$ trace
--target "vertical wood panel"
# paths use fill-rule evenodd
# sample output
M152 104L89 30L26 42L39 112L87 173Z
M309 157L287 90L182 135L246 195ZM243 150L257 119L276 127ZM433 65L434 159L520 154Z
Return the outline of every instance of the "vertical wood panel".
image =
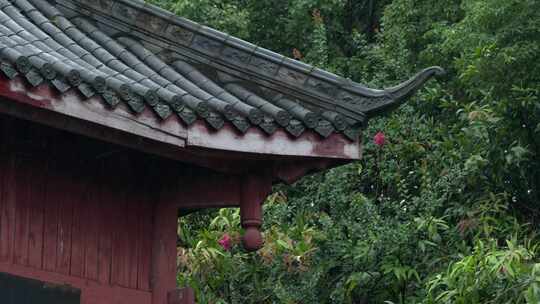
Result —
M30 216L29 245L29 266L36 268L41 269L43 265L43 249L44 227L44 201L40 199L39 195L32 195L30 207ZM44 187L41 187L42 193L41 198L45 197ZM35 170L39 170L41 168L35 168ZM44 186L46 181L42 181Z
M107 166L104 166L101 176L100 199L100 203L101 225L99 235L99 248L98 252L99 262L99 281L105 284L111 284L111 278L112 252L113 239L112 235L113 233L112 228L116 219L114 216L116 199L113 191L110 185L114 184L114 177L107 172Z
M142 183L138 182L139 178L135 174L131 174L134 178L131 181L130 190L127 196L127 225L126 229L129 236L128 247L128 257L125 265L127 266L129 281L127 287L137 289L138 269L139 268L138 257L140 252L139 248L141 244L141 236L138 232L139 216L144 195L140 193L144 188Z
M1 193L3 202L0 211L0 262L6 262L11 261L13 244L14 226L15 209L14 196L14 192L9 190L14 188L14 177L12 167L13 165L12 158L6 153L2 155L0 163L2 173L2 181L3 189Z
M56 272L63 274L69 274L71 258L71 247L73 216L73 204L72 200L74 199L73 190L73 176L70 176L69 171L65 170L63 172L61 187L62 196L59 202L58 234L57 249L57 259Z
M141 203L141 212L139 216L138 234L140 238L139 254L138 269L138 289L145 290L150 290L150 273L152 252L153 218L153 212L151 204L146 195L145 196L146 199Z
M88 205L97 203L92 195L96 190L93 182L96 170L94 163L87 160L81 160L76 165L73 173L73 190L71 194L72 198L73 209L71 251L70 274L77 277L84 277L85 273L85 246L88 228L88 223L94 216L88 212Z
M114 238L113 247L112 271L113 270L112 276L113 280L112 283L124 287L129 287L129 248L128 241L129 243L128 235L127 218L125 214L123 214L117 209L115 213L116 219L116 224L113 233ZM125 207L125 204L117 204L120 206Z
M150 290L152 251L153 225L153 203L157 196L153 192L153 187L151 187L155 179L150 176L147 171L146 166L143 171L144 178L141 178L143 184L139 187L140 191L141 203L139 208L138 225L139 244L138 249L139 253L138 258L138 283L137 288L141 290Z
M153 188L147 185L155 182L137 162L129 163L130 157L121 154L100 156L89 153L79 159L71 155L78 145L66 145L65 134L59 134L58 140L53 136L35 133L35 138L42 138L31 145L37 150L29 150L23 145L13 146L13 154L17 153L16 157L0 149L0 262L8 262L43 270L47 273L64 274L99 282L100 286L114 285L147 291L151 291L152 261L152 252L159 249L162 254L164 249L169 260L174 262L175 231L170 236L171 243L158 249L152 240L155 234L164 237L163 232L154 232L154 204L157 196ZM171 224L176 215L176 210L172 207L167 217L169 232L173 231ZM48 146L49 142L53 145L63 145L58 148ZM107 152L112 149L96 149ZM160 218L166 216L162 211ZM25 135L31 139L33 135Z
M151 173L146 165L137 166L137 174L131 174L136 178L131 182L135 188L131 191L133 199L137 204L130 212L132 221L129 225L133 228L129 230L133 235L133 242L136 242L136 246L131 248L130 251L134 250L135 254L131 253L131 260L130 287L142 290L151 290L151 274L153 226L153 218L154 214L153 203L158 197L154 190L153 186L156 179ZM137 265L136 269L133 265ZM138 163L143 165L143 162Z
M6 262L5 255L5 247L9 244L5 241L7 240L6 233L8 228L7 224L8 218L6 213L7 209L7 191L6 184L8 175L9 161L9 156L6 148L7 144L5 141L6 129L6 123L2 120L0 120L0 262Z
M138 232L137 225L137 218L140 202L134 198L128 205L127 212L128 224L126 228L129 237L128 240L127 257L124 266L127 267L128 277L128 283L127 287L135 289L137 288L138 262L138 256L139 252L138 248L140 244L140 237L137 232Z
M17 157L15 161L15 185L14 189L16 204L15 229L15 243L13 257L13 263L21 265L28 265L29 231L29 223L31 196L32 186L36 186L34 183L33 176L30 169L35 162L30 159L25 159Z
M32 163L32 167L27 168L32 171L33 180L32 184L34 185L29 191L29 237L28 260L29 266L40 269L43 267L43 247L44 233L44 214L45 202L48 178L48 160L38 160Z
M85 277L92 280L98 280L98 247L100 224L101 224L98 213L99 209L98 204L100 196L99 195L99 190L98 181L95 176L89 188L95 191L88 191L87 201L85 199L85 213L87 216L84 221L85 235Z
M9 237L9 227L10 229L9 221L10 217L8 215L9 208L8 199L8 191L9 187L7 186L9 179L10 169L9 141L8 143L7 137L10 133L8 129L8 120L0 118L0 262L6 263L9 259L9 250L11 243Z
M112 238L112 232L110 229L112 221L111 206L112 202L109 196L107 199L102 201L100 211L101 216L102 214L102 223L99 235L99 240L98 259L99 263L98 268L98 278L99 282L106 284L111 284L112 247L113 243Z
M60 170L56 164L51 164L50 168L51 172L51 176L48 181L48 191L44 203L46 207L44 210L44 229L43 264L43 269L49 271L56 271L57 259L58 227L60 202L63 192L61 188L61 183L58 178Z
M120 195L117 202L115 202L115 223L113 226L113 252L112 267L113 271L112 278L113 279L112 283L125 287L129 287L129 243L129 239L128 232L129 234L126 212L127 207L125 193L124 195Z
M82 219L89 216L84 213L85 204L84 199L88 189L85 186L86 179L81 179L76 181L75 192L73 195L73 206L74 210L73 214L72 237L72 245L70 269L70 275L78 277L82 277L84 273L84 245L85 235Z

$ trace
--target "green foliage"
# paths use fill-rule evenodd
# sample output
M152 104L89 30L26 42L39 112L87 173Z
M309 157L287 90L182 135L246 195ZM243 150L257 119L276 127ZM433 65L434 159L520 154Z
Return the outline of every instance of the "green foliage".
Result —
M244 7L244 1L230 0L182 0L178 1L164 0L152 0L147 2L160 6L185 18L208 25L219 30L226 31L241 38L248 38L248 22L249 12Z
M425 302L431 303L537 303L540 299L540 291L538 287L538 272L540 264L532 262L539 252L537 246L523 245L517 245L509 239L506 247L502 248L490 240L487 245L482 241L478 241L472 253L458 261L450 265L446 273L437 275L427 283L429 295Z
M265 247L256 254L244 253L239 245L238 210L229 210L191 215L183 220L179 283L194 287L201 303L540 303L540 261L538 239L540 168L540 2L536 0L379 0L291 0L156 0L155 2L185 17L199 21L263 46L373 86L391 85L403 80L419 69L431 65L441 65L449 72L444 82L433 82L408 104L390 116L371 121L366 133L363 161L305 178L293 186L278 186L265 205ZM234 246L231 251L224 251L217 242L225 232L232 236ZM378 130L385 133L388 143L383 149L373 144L371 138Z

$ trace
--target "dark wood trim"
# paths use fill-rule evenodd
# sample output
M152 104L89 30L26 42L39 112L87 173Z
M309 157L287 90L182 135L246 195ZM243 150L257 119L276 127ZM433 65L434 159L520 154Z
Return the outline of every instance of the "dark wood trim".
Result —
M150 126L144 126L132 118L118 118L122 115L116 115L108 109L97 99L91 99L85 102L81 101L77 96L63 97L59 101L49 87L45 85L37 88L28 88L21 79L16 79L8 81L0 75L0 112L14 117L39 123L55 128L64 130L134 149L159 156L180 160L182 155L178 153L179 149L185 147L185 138L169 136L168 140L164 140L165 135ZM69 110L60 106L54 108L53 104L69 104ZM126 109L120 109L116 110L130 116ZM11 91L12 87L16 87L20 91Z
M51 283L33 279L26 278L14 275L8 273L0 272L0 299L2 300L2 304L41 303L39 304L48 303L77 304L81 304L81 290L69 286Z
M67 285L81 290L81 304L101 304L108 303L131 304L146 304L151 303L150 301L152 296L150 292L124 288L117 286L111 286L103 285L95 281L65 275L12 264L0 263L0 271L22 277L29 278L60 285Z
M84 101L74 89L60 95L46 83L33 88L19 77L10 80L0 74L0 112L81 134L130 147L139 150L146 150L152 153L179 160L185 158L203 163L190 149L204 149L210 154L215 154L214 164L218 163L217 159L221 159L220 155L229 154L248 155L248 158L256 159L262 156L266 159L283 157L314 158L355 159L360 158L360 146L339 134L334 134L325 139L312 132L307 132L298 138L293 138L282 130L270 136L257 128L250 128L246 134L239 134L229 123L219 131L211 130L204 122L199 121L189 128L184 127L177 117L173 115L163 122L147 109L143 113L136 115L122 104L113 109L107 106L97 96Z
M178 209L200 209L217 208L238 207L240 203L240 198L241 176L235 175L224 174L213 172L208 172L204 175L195 173L188 178L184 177L180 177L166 189L166 200L173 203Z
M273 173L274 179L288 184L292 184L308 174L330 169L342 165L344 165L351 162L351 160L327 159L305 159L303 160L283 160L275 162L273 169Z

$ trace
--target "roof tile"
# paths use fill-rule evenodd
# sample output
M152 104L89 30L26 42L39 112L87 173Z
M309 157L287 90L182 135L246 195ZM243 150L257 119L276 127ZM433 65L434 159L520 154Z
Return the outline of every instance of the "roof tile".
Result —
M338 131L352 140L357 140L359 127L381 107L385 109L409 96L407 92L416 90L430 75L437 73L436 69L426 70L404 85L393 88L389 91L373 90L330 73L254 45L211 28L196 23L137 0L64 0L60 1L30 0L0 0L0 71L9 78L22 74L31 85L35 86L47 81L61 93L75 87L86 99L99 95L107 105L113 108L123 101L136 115L148 108L161 120L176 114L187 126L202 118L213 129L221 129L227 120L243 134L253 127L258 127L268 134L274 134L280 127L296 138L309 129L325 138ZM139 41L129 37L144 38Z

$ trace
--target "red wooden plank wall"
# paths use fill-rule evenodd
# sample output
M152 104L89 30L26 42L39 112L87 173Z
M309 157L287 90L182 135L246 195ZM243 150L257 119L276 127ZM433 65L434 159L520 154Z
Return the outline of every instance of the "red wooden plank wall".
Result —
M139 163L137 158L132 158L114 150L82 144L71 137L52 132L44 134L34 126L0 119L0 263L6 263L93 280L101 283L146 291L150 290L150 280L152 241L153 201L156 197L144 165Z

